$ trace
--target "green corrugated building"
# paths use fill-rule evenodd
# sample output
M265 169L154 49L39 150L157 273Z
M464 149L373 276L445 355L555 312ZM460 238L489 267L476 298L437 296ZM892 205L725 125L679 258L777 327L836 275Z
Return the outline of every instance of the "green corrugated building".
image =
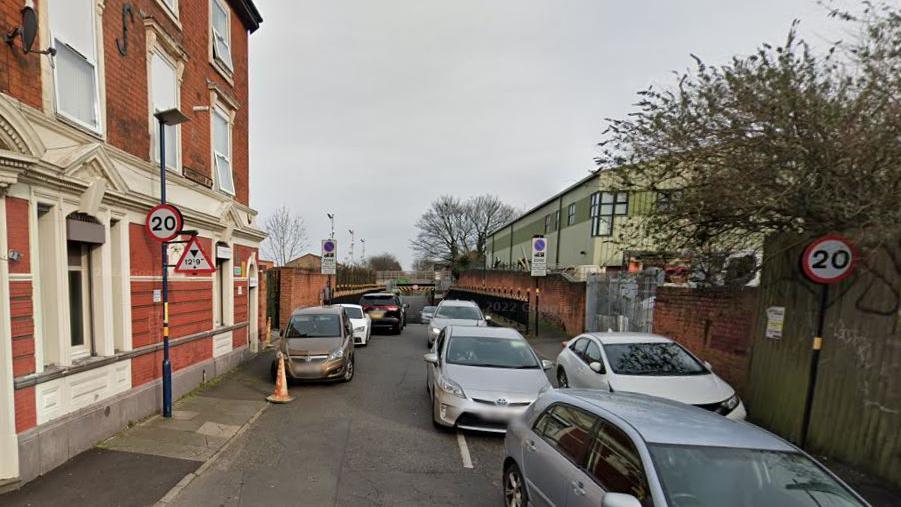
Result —
M635 248L634 232L625 242L624 232L633 231L654 201L654 194L650 192L627 192L618 188L616 175L611 171L597 171L546 200L522 215L493 232L488 239L486 250L486 267L515 267L531 257L531 237L542 234L548 241L548 267L553 268L566 268L582 266L594 266L612 268L624 267L628 261L628 248Z

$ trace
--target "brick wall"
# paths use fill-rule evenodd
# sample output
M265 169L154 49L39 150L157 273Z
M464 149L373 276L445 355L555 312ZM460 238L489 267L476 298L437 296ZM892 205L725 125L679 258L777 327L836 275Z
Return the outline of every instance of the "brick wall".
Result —
M279 307L279 328L284 328L293 310L297 308L315 306L320 305L322 291L325 287L328 279L327 275L300 270L293 268L280 267L275 269L280 270ZM277 323L273 323L274 328Z
M31 257L29 240L28 201L18 198L6 197L6 222L5 226L9 249L18 251L22 256L18 261L8 261L10 275L26 275L25 279L9 280L11 329L11 345L13 372L14 378L36 372L33 312L32 281L27 278L31 271ZM15 391L15 415L16 431L21 432L36 426L36 412L34 387Z
M743 396L747 395L750 354L754 331L757 305L757 288L703 290L671 287L659 287L657 293L654 314L653 328L655 333L671 337L703 359L711 363L716 374L728 382Z
M0 44L0 93L4 93L38 109L42 108L42 93L40 73L40 60L47 57L32 53L23 55L21 45L21 39L17 37L13 45ZM0 3L0 29L5 35L13 27L20 26L22 22L21 8L24 4L20 1L5 1ZM33 49L42 49L46 44L37 36ZM44 0L35 0L35 6L37 10L44 4Z
M170 358L173 372L191 365L212 358L212 338L204 338L170 348ZM163 352L160 350L153 353L141 355L132 359L132 386L135 387L161 377L162 368Z
M508 295L515 299L527 298L531 306L535 304L535 291L536 283L540 291L538 303L539 312L541 319L562 327L567 334L574 335L583 332L585 319L585 284L581 282L571 282L558 275L532 278L528 272L506 271L468 271L460 274L455 287L463 289L467 288L485 291L500 296Z

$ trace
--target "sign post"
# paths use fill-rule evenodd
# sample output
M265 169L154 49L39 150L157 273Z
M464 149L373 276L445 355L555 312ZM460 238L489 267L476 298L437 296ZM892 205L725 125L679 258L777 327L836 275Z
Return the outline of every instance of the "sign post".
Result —
M327 283L323 300L325 304L331 304L332 296L332 276L336 275L337 257L337 241L333 238L322 240L321 245L321 273L328 275Z
M539 309L540 289L538 286L538 277L545 277L547 273L547 244L546 240L543 236L537 235L532 237L531 262L531 275L534 279L535 283L535 335L537 336L539 332Z
M812 344L812 352L809 370L809 377L801 428L800 447L806 447L819 364L820 354L823 343L825 316L828 300L828 286L841 281L853 272L858 258L857 252L850 240L839 235L828 235L812 241L805 249L801 258L801 267L806 277L813 282L821 285L816 331Z

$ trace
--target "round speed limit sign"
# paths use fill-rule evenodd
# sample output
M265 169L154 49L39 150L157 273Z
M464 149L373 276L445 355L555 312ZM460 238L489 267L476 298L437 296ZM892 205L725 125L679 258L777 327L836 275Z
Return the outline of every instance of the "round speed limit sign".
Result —
M179 210L174 206L167 204L160 204L151 209L146 217L145 224L145 228L150 235L156 240L162 242L170 241L179 235L183 227L183 219Z
M821 284L830 284L838 282L851 274L857 261L857 253L853 245L848 239L838 235L828 235L815 240L806 247L801 260L804 273L811 281Z

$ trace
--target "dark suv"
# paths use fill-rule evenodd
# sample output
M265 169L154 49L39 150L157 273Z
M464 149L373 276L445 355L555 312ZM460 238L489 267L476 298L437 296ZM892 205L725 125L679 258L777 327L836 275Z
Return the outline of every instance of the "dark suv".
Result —
M390 293L371 293L363 296L360 301L363 311L369 315L373 328L390 328L394 334L399 334L406 324L406 310L408 305L403 303L400 296Z

